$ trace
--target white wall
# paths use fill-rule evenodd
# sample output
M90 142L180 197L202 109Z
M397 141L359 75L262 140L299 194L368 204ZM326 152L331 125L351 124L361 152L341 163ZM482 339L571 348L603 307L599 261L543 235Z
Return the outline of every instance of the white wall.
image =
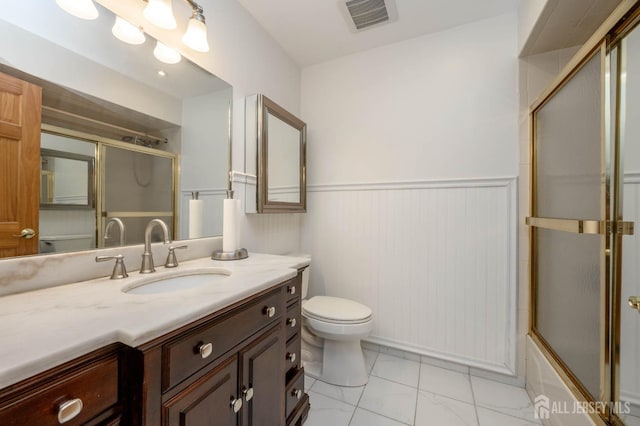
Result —
M513 176L517 173L516 114L517 107L515 21L515 15L506 15L342 58L304 69L302 87L303 119L312 124L308 128L309 150L308 178L311 184L321 183L364 182L398 180L469 178L492 176Z
M302 80L302 118L308 122L308 151L309 213L303 217L303 249L313 256L311 292L344 296L366 303L374 309L375 325L371 341L507 374L515 373L516 236L517 114L517 21L513 13L356 54L304 69Z

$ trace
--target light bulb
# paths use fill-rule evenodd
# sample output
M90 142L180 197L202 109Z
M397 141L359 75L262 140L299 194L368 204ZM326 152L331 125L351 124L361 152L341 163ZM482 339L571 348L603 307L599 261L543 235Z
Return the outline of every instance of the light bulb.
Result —
M192 17L189 21L187 30L182 38L183 43L192 49L202 53L210 51L207 39L207 28L204 22L196 17Z
M146 39L144 34L142 30L120 17L116 16L115 22L112 28L112 32L115 37L124 42L130 44L135 45L139 45L144 43Z
M174 29L178 26L172 11L172 5L171 0L148 0L148 3L143 12L145 18L158 27L165 29Z
M154 56L160 61L164 63L171 64L175 64L181 61L181 56L178 52L171 48L158 41L154 50Z
M92 0L56 0L56 4L64 10L72 15L82 19L91 20L95 20L98 16L98 11L95 6Z

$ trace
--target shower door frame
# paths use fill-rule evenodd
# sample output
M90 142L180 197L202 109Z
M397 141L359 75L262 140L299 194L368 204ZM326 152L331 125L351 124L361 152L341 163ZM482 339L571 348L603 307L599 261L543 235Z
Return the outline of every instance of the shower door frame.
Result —
M624 0L566 66L558 77L530 108L530 209L527 221L529 228L530 262L530 302L529 333L531 337L576 398L584 402L592 402L590 394L536 329L536 262L535 227L547 228L582 233L596 233L601 235L600 266L600 289L601 293L600 310L600 391L598 397L600 401L614 403L619 397L619 367L621 291L622 237L633 232L633 223L622 222L622 210L620 201L620 145L619 132L620 90L620 65L615 76L610 76L611 61L620 59L619 41L640 23L640 0ZM555 220L553 224L535 217L536 209L536 113L568 83L597 52L601 53L601 133L600 137L601 155L601 221ZM618 416L607 406L604 413L588 413L597 424L624 425ZM615 104L611 104L611 90L615 90ZM610 58L611 51L617 47L616 58ZM610 83L615 77L615 85Z
M607 125L605 102L608 92L604 79L608 69L607 42L606 38L585 54L569 73L531 107L530 116L530 161L530 214L526 222L529 226L530 256L530 298L531 302L529 331L532 338L575 396L586 402L592 401L590 394L562 359L536 328L537 296L537 268L535 228L583 234L600 234L600 289L601 299L599 304L600 336L600 391L597 397L602 401L611 401L610 375L609 308L610 259L607 255L610 249L610 240L608 236L610 229L609 191L607 190L610 170L607 153L609 146L606 133ZM598 53L600 53L601 86L600 107L601 124L600 129L600 172L601 176L600 193L600 220L586 220L561 218L537 218L537 202L536 195L538 186L536 176L537 155L536 144L537 112L542 108ZM591 416L603 419L610 417L608 411L603 418L595 414Z

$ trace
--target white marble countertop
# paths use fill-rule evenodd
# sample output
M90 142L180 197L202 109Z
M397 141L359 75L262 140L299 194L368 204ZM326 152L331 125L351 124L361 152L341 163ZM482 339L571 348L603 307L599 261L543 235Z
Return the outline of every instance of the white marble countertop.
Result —
M154 274L131 273L127 279L111 280L107 277L18 294L0 297L0 389L106 345L117 342L136 347L209 314L295 276L296 270L309 264L309 259L251 253L248 259L223 262L206 258L182 262L177 268L167 269L159 267ZM232 273L229 277L195 289L148 295L127 294L121 291L142 278L170 275L193 269L219 267Z

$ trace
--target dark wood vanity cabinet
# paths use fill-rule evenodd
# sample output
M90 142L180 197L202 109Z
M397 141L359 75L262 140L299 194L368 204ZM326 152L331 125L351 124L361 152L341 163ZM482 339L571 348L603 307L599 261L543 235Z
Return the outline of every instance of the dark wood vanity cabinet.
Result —
M135 349L117 344L98 350L0 391L0 426L37 426L59 425L62 418L67 425L182 426L265 426L302 425L309 411L309 398L304 392L304 375L300 360L300 288L301 272L296 277L176 330Z
M120 345L113 345L93 352L4 389L0 391L0 426L43 426L64 424L69 425L113 425L128 424L125 417L130 408L128 404L128 381L125 374L127 349Z
M308 396L304 392L304 376L299 359L300 320L296 320L293 327L289 320L299 306L300 274L295 278L173 332L140 348L137 357L140 387L134 392L141 396L131 417L140 419L139 424L147 426L202 426L207 425L268 426L301 425L309 410Z

